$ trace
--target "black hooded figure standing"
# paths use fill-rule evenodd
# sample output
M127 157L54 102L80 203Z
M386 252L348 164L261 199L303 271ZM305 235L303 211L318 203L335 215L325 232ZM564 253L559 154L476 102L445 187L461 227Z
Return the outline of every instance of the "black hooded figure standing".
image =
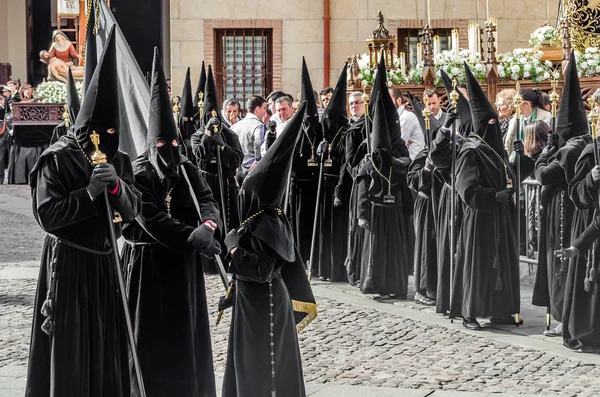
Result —
M30 175L34 216L42 228L49 233L45 240L35 301L26 392L26 397L59 396L103 397L130 397L126 325L112 250L118 247L110 247L108 227L114 227L117 237L121 231L121 221L132 221L141 209L140 193L133 187L134 178L129 157L119 150L119 103L114 30L113 26L81 106L72 134L65 135L43 153ZM115 211L115 217L112 221L106 218L105 200L101 199L107 189L110 203ZM96 149L105 154L108 162L94 166L91 159ZM100 139L97 149L92 139Z
M323 139L323 131L319 120L318 109L308 69L303 57L301 88L301 100L307 102L305 116L300 137L298 141L293 164L293 171L291 189L291 217L295 232L295 237L301 256L305 261L310 258L311 238L314 224L315 204L317 193L319 170L317 155L317 148ZM319 268L313 265L314 270ZM316 250L319 247L317 242Z
M137 219L126 226L123 234L126 240L122 261L127 267L126 277L129 303L140 361L148 397L180 396L216 396L204 277L202 270L197 264L197 252L212 257L220 251L213 234L221 218L209 187L189 160L179 154L177 132L160 58L155 48L153 67L147 141L147 151L134 161L135 185L142 194L142 212ZM185 169L199 204L204 222L200 226L197 211L190 195L190 188L180 169ZM132 367L132 396L139 395Z
M192 97L193 111L193 116L195 131L200 129L200 125L202 121L200 110L201 104L203 107L204 97L204 91L206 83L207 76L206 75L206 70L204 61L202 61L201 71L197 87L193 99Z
M476 317L491 317L491 323L515 323L512 315L520 312L519 261L514 221L516 214L515 204L512 199L514 177L505 152L497 114L471 71L465 63L467 86L473 124L473 131L462 147L457 159L457 176L456 183L458 195L464 203L462 221L457 241L456 270L453 279L454 288L450 313L451 317L463 316L463 326L471 329L481 329Z
M431 146L432 136L436 135L438 130L441 126L435 117L430 117L429 121L430 125L429 132L425 127L425 121L422 114L424 106L413 97L411 99L414 111L421 124L426 143L426 147L416 155L410 165L407 177L408 183L411 188L417 195L414 205L415 249L414 265L415 273L415 302L429 306L435 305L437 289L438 264L436 237L437 239L435 218L437 209L433 205L438 203L443 179L433 164L429 152Z
M288 123L266 154L244 180L240 195L241 210L244 220L240 229L231 231L224 240L231 257L229 271L234 275L233 296L229 303L233 303L233 307L223 387L223 397L262 396L306 397L297 333L307 326L317 316L317 308L301 257L294 243L294 233L288 219L281 209L285 195L285 183L273 183L273 181L284 181L289 172L298 136L301 131L306 104L305 102ZM220 309L225 306L222 299Z
M451 232L452 166L452 126L458 116L458 129L455 141L457 154L472 130L472 119L470 106L468 100L458 86L456 89L459 95L456 106L456 114L450 106L447 110L443 125L434 136L430 150L430 156L437 173L441 178L442 185L439 198L436 219L437 251L437 265L438 273L437 280L436 309L437 313L447 314L450 307L450 272L450 236ZM462 205L457 197L455 204L455 211L454 226L458 235L462 217ZM448 97L454 89L452 81L442 69L441 75Z
M345 263L348 234L343 232L348 229L348 199L350 195L351 183L339 184L340 179L345 176L345 135L348 128L348 123L346 107L346 97L347 77L346 66L344 66L335 89L325 110L322 121L324 136L327 141L328 149L324 156L332 163L325 163L322 198L319 216L319 260L318 273L320 277L333 281L344 281L346 277Z
M209 65L204 97L203 118L200 129L193 134L191 139L193 152L197 160L197 165L210 188L221 211L221 217L226 216L226 222L229 229L238 228L240 220L237 200L239 189L235 177L237 169L241 166L243 159L243 152L237 135L222 124L221 115L218 104L216 87L211 66ZM204 269L211 273L216 272L214 259L203 257ZM219 174L217 159L217 149L219 152L221 161L222 181L224 197L221 197ZM221 243L224 236L224 232L221 236ZM216 126L217 132L213 131ZM225 207L221 208L223 202Z
M397 159L392 154L392 145L383 98L384 92L379 92L376 98L373 119L373 130L371 136L372 154L365 159L356 179L358 186L357 207L358 225L366 230L362 251L360 288L363 293L377 293L382 298L388 298L395 295L402 299L407 296L409 267L408 250L408 233L405 218L404 206L411 195L406 186L407 165L411 159ZM412 201L408 200L408 204L412 206Z
M180 110L178 124L180 134L179 139L182 143L180 151L184 156L194 164L198 164L193 152L191 139L195 131L196 131L194 119L194 108L191 88L190 69L188 67L186 74L181 99Z
M574 205L568 194L568 184L575 173L575 165L582 152L591 139L587 133L588 127L574 58L572 57L567 72L557 120L557 131L551 135L550 144L542 152L535 165L535 177L542 186L539 240L540 241L538 266L532 299L532 303L537 306L550 307L552 316L558 323L552 330L543 332L547 336L563 336L562 318L569 261L566 259L559 259L553 254L557 250L570 246L572 221L581 218L581 212L574 219ZM587 218L583 224L579 224L582 232L587 224Z

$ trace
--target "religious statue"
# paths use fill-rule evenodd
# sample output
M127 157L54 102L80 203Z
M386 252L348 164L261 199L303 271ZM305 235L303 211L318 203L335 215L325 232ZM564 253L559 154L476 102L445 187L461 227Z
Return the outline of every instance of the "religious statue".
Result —
M66 35L66 34L59 30L54 30L52 37L52 44L50 48L49 53L51 58L58 58L65 63L71 65L75 64L79 65L81 63L82 57L75 49L72 43Z
M48 66L48 78L50 81L55 80L60 81L66 84L68 77L68 69L70 68L72 72L75 81L83 81L84 75L84 66L71 66L58 57L52 57L50 52L44 50L40 52L40 61Z

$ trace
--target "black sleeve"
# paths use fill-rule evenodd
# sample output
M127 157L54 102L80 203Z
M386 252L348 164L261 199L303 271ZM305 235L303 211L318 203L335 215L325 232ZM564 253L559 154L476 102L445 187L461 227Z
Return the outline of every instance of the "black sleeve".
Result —
M197 169L190 163L186 163L181 167L185 167L199 204L202 217L201 221L211 220L218 224L217 233L222 233L223 225L217 203L213 196L211 189L204 178ZM187 183L183 179L180 183Z
M260 283L266 283L271 277L276 264L277 258L276 254L265 244L260 242L260 240L246 236L242 238L240 245L231 256L230 266L228 271L233 274Z
M594 157L592 153L586 154L580 157L575 166L574 177L569 183L568 188L568 193L576 208L581 209L593 209L598 201L598 188L592 179L591 175L591 171L595 165Z
M439 129L436 138L433 140L431 149L430 154L431 159L436 168L441 171L451 169L452 159L451 139L446 137L441 131L441 129Z
M591 224L587 227L581 235L574 241L573 246L581 252L587 251L591 248L593 244L600 236L600 217L595 217Z
M243 161L244 156L238 136L233 132L228 132L226 136L225 142L226 144L221 151L221 159L223 166L228 168L234 171L238 169L241 165Z
M407 182L410 188L415 192L429 192L431 189L431 182L432 174L430 170L429 171L425 169L425 164L428 157L424 155L422 156L417 156L412 162L409 168L407 176Z
M494 210L496 203L495 198L497 189L484 187L481 185L480 178L479 165L476 159L476 154L474 150L463 150L460 154L457 160L457 179L456 181L457 191L462 200L470 207L481 211L490 212Z
M358 187L357 206L357 219L364 219L370 221L370 213L371 203L369 198L369 194L368 190L370 185L371 179L368 175L364 175L357 178Z
M563 169L555 159L552 152L545 153L542 153L536 162L534 174L537 181L543 185L558 184L565 181L565 174Z
M120 214L124 222L132 222L140 212L142 208L142 203L141 194L134 186L135 179L133 173L132 166L129 157L123 155L119 165L119 189L116 195L108 195L111 203Z

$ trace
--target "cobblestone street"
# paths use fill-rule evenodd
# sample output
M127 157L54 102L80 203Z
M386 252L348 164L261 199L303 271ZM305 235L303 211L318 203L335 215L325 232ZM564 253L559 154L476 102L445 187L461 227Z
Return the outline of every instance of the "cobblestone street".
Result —
M434 313L433 309L415 305L412 301L395 301L379 302L348 285L314 282L314 288L320 315L300 336L305 376L310 395L319 396L335 395L340 397L353 395L386 396L487 396L493 393L504 396L521 395L565 396L600 396L600 359L598 355L572 352L563 347L560 339L550 339L542 337L544 310L529 305L531 290L524 286L522 297L525 326L518 328L508 326L486 329L478 332L466 331L458 320L453 323ZM44 235L27 208L28 189L24 187L0 187L0 233L4 236L0 257L0 397L22 396L24 388L37 272ZM219 383L223 374L228 332L229 312L217 328L214 323L218 298L223 293L221 282L211 275L207 281L215 366ZM330 395L321 390L330 390Z

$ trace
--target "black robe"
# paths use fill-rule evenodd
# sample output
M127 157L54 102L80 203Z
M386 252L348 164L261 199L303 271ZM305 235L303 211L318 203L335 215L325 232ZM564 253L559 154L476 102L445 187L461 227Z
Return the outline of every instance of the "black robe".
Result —
M348 202L350 195L351 183L340 183L340 179L344 179L346 174L345 161L345 135L346 131L344 127L334 139L331 152L328 156L332 161L332 167L324 167L324 179L322 183L321 204L319 216L319 230L318 239L319 243L318 270L318 275L332 281L342 281L346 280L345 264L348 236L346 232L348 228L348 213L349 207ZM334 201L337 196L343 204L338 207L334 207Z
M433 141L430 155L435 167L435 179L436 189L439 189L439 198L435 215L437 243L437 278L436 313L447 313L450 308L450 301L451 271L450 266L451 204L452 190L451 186L452 180L451 172L452 158L452 142L450 138L444 136L442 132L438 130L437 137ZM455 205L455 226L457 239L460 230L462 215L462 206L460 199L456 196ZM463 138L457 136L456 145L457 157L464 142ZM454 270L456 272L456 263Z
M50 140L50 144L54 144L56 142L63 136L67 135L68 131L68 129L66 126L65 121L63 121L54 128L52 136Z
M538 265L534 287L532 303L537 306L550 307L553 318L558 322L562 322L562 316L568 265L568 260L561 260L555 256L554 251L569 247L571 239L571 228L574 210L574 206L567 192L568 186L565 171L561 166L561 162L565 162L568 156L569 168L573 169L576 161L586 144L580 139L570 142L558 151L549 151L541 154L536 162L535 169L535 176L538 182L543 186L541 195L539 248Z
M361 260L360 288L363 293L406 296L408 289L409 259L408 254L408 233L405 218L412 213L412 194L406 187L406 169L399 160L393 159L391 193L394 197L394 203L384 203L384 196L388 194L387 182L383 180L375 169L369 155L363 163L355 182L358 186L357 201L357 218L369 221L370 229L365 231ZM384 165L381 170L387 177L390 167Z
M223 128L222 132L225 143L224 148L220 151L221 156L225 210L221 210L221 214L225 213L227 216L227 225L229 230L240 227L240 220L238 202L238 198L239 188L235 177L237 169L240 167L243 160L243 152L238 138L236 134L227 128ZM211 190L220 210L222 205L216 158L215 145L214 141L204 134L204 130L200 130L190 137L194 155L197 160L197 164L199 169ZM204 268L211 273L216 272L214 260L201 255ZM223 247L223 240L228 231L224 231L221 235L221 244Z
M183 175L176 181L171 192L171 218L167 214L165 200L167 189L162 183L146 155L142 155L133 162L135 185L142 194L142 211L137 220L126 225L123 234L126 240L122 258L125 266L129 304L142 372L148 396L163 397L175 395L183 397L216 396L204 277L201 268L197 266L197 254L186 240L199 222L196 208L190 196L189 187ZM217 207L207 184L192 164L188 161L182 165L186 169L199 203L203 219L219 222L220 218ZM139 396L134 371L131 367L132 396Z
M469 318L484 317L503 317L520 312L519 263L514 221L516 208L512 200L505 206L500 205L495 201L496 193L507 188L507 176L514 181L512 169L505 163L479 139L473 137L467 139L458 156L457 163L457 191L464 204L462 222L457 241L456 269L453 279L452 303L450 309L450 317L460 316Z
M415 290L424 295L428 292L435 297L437 291L437 251L435 215L434 201L439 200L439 192L435 189L436 185L434 180L437 176L430 170L425 170L425 164L429 153L428 149L423 149L413 160L409 168L407 179L409 186L417 195L414 205L415 244L414 251Z
M358 185L355 181L359 166L366 153L366 146L360 144L366 139L365 122L365 115L351 123L350 127L345 136L345 161L346 175L340 182L345 189L347 184L351 186L349 200L348 204L349 208L348 217L348 235L345 265L348 281L354 286L360 279L360 265L364 235L364 230L357 225L358 219L357 209L358 198Z
M598 258L600 258L600 245L596 241L591 247L569 261L562 316L563 324L563 342L565 346L576 350L584 346L598 346L600 330L600 293L597 283L592 283L591 291L585 291L585 281L588 266L592 265L598 270ZM572 224L571 235L573 240L579 237L591 223L594 215L598 210L598 186L593 182L590 172L595 165L593 150L593 143L589 143L582 152L574 167L569 166L571 161L561 163L570 179L568 191L575 207ZM581 147L583 140L579 139L577 145ZM567 168L574 171L567 172ZM589 261L595 258L594 262ZM590 138L586 138L588 143Z
M305 290L308 285L302 261L296 249L295 262L286 262L277 252L264 242L247 233L241 239L240 244L232 256L229 271L235 276L234 289L234 303L230 330L222 397L243 397L270 396L273 385L270 345L273 341L273 358L276 395L280 397L306 397L300 351L296 334L316 317L316 306L310 290ZM305 301L296 301L293 290L297 290L298 285L303 285ZM270 328L270 307L271 303L273 328ZM271 331L274 336L272 342L270 337ZM293 283L289 280L303 281ZM300 273L295 273L294 269L298 269Z
M93 168L72 139L64 137L42 154L32 173L31 180L34 216L42 228L49 233L44 245L35 302L26 392L27 397L57 396L106 397L130 397L127 336L113 254L109 242L105 203L103 198L92 201L86 190ZM141 209L140 193L132 186L134 179L130 160L126 154L118 152L112 162L120 179L120 187L117 196L109 195L110 202L125 222L133 220ZM52 299L52 310L48 319L41 313L45 298ZM45 320L53 322L55 327L51 338L41 328ZM121 223L115 226L116 235L120 235Z

